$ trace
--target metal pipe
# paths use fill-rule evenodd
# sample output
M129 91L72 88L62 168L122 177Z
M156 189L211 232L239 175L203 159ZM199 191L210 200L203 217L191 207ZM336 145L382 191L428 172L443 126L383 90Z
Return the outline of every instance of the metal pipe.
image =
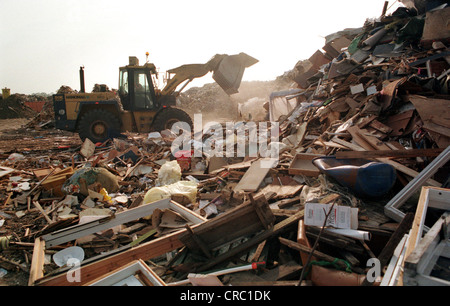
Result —
M85 93L85 88L84 71L84 67L82 66L80 66L80 72L79 70L80 78L80 91L81 93Z

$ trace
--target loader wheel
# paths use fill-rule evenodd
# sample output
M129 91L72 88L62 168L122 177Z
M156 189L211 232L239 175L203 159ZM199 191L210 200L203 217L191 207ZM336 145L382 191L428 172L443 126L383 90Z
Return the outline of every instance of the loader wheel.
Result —
M186 122L190 127L192 132L193 126L192 120L186 112L180 109L174 108L168 108L161 111L157 116L153 123L153 126L156 131L161 131L167 129L171 129L173 125L177 122Z
M80 137L83 141L88 137L93 143L103 142L111 138L117 137L120 133L120 124L119 120L115 115L108 111L100 109L95 109L97 110L92 110L84 114L80 119L78 132Z

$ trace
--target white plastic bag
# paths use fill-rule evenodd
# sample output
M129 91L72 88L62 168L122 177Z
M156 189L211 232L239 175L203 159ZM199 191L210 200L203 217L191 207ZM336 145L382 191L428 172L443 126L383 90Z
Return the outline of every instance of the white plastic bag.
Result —
M161 200L167 198L171 198L172 195L182 195L188 198L192 203L196 201L197 191L197 183L192 181L180 181L173 184L158 187L154 187L147 191L144 197L144 203L146 204Z
M176 160L168 162L167 162L162 165L158 173L158 181L157 183L161 186L172 184L177 182L180 181L181 177L181 168Z

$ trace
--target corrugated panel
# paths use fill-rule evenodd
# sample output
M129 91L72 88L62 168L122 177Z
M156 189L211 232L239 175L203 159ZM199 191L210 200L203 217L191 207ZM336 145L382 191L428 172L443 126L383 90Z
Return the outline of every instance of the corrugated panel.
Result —
M45 101L38 101L36 102L25 102L25 106L26 105L35 111L39 113L42 109L45 103Z

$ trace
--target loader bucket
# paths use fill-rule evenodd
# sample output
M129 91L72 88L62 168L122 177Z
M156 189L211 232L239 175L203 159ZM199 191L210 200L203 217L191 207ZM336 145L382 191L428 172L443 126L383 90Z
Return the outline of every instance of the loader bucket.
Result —
M259 61L244 53L240 53L236 55L225 56L220 62L213 72L213 78L229 96L230 95L237 93L240 86L243 75L245 68L249 67L253 65Z

